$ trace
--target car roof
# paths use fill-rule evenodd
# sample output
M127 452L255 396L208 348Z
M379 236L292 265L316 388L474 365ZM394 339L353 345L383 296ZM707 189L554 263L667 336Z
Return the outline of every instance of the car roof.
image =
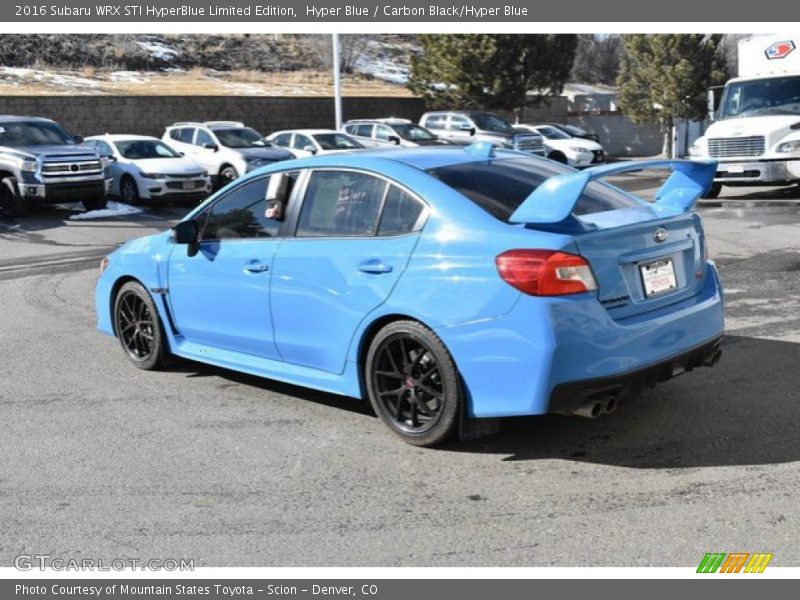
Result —
M430 146L379 148L370 148L341 154L325 155L335 157L329 160L346 161L353 161L356 168L359 160L376 158L386 162L388 167L393 162L400 163L424 171L452 165L480 162L486 162L487 157L480 154L467 151L465 146L453 145L430 147ZM532 155L510 151L496 150L494 160L526 157L537 158ZM302 160L321 160L323 156Z
M160 139L152 136L147 136L135 134L103 134L86 137L85 139L88 140L103 139L112 141L129 140L140 140L161 141Z
M388 118L360 119L356 119L348 120L346 124L370 123L374 123L390 125L397 124L409 124L414 123L410 120L404 118L390 117Z
M342 134L342 132L332 129L315 129L310 128L306 129L296 129L277 131L270 135L272 136L282 134L292 133L296 133L308 135L325 134Z
M11 122L41 122L54 123L55 121L43 117L33 116L4 115L0 115L0 121Z

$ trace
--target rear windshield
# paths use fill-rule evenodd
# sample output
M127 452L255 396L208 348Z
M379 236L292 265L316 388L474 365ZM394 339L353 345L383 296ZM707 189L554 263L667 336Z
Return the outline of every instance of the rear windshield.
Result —
M561 164L536 158L519 158L503 159L450 165L426 171L431 175L462 194L500 221L508 222L511 215L538 186L550 177L575 171ZM589 184L572 212L576 216L586 215L640 205L638 201L621 191L602 182L593 181Z

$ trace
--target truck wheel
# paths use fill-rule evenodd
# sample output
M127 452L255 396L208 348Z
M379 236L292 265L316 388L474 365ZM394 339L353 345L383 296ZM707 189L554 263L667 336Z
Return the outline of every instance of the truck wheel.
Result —
M709 199L713 199L718 197L721 192L723 185L720 183L713 183L703 197Z
M5 177L0 182L0 216L8 218L23 217L29 212L31 204L28 199L20 195L16 177Z
M122 178L120 185L120 195L123 202L130 205L138 205L141 201L137 185L134 179L128 175Z
M107 205L107 198L103 197L104 198L98 198L83 200L82 203L86 211L90 211L99 210L105 209Z
M443 442L456 431L462 408L462 391L456 366L449 352L435 333L418 322L405 320L391 323L379 331L370 344L365 362L364 373L369 398L375 412L386 425L408 443L417 446L432 446Z

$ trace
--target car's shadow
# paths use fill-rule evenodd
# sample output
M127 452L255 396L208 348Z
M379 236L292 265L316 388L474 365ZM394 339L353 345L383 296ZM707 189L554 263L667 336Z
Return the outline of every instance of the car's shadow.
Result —
M745 337L729 336L724 340L722 361L714 368L702 368L665 383L641 396L624 402L615 414L594 420L577 417L548 416L504 419L499 434L471 441L453 440L441 448L445 451L468 454L493 454L510 461L568 460L641 469L681 469L716 466L761 465L800 461L800 344ZM171 367L192 377L215 376L259 389L365 415L373 415L369 403L181 360ZM376 419L374 427L383 427Z
M534 460L559 459L643 469L695 468L699 467L772 464L800 461L800 344L728 335L724 341L722 361L713 369L702 368L661 385L637 398L623 403L615 414L594 420L553 416L505 420L502 434L493 437L447 445L450 451L469 453L496 453L508 460Z

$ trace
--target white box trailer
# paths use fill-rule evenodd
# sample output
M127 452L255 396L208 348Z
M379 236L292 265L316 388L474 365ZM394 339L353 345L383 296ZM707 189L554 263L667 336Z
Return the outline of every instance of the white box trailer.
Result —
M716 158L719 163L714 185L706 196L715 198L723 186L764 185L788 185L800 183L800 35L759 35L740 40L738 49L739 69L737 77L727 82L723 90L714 121L690 149L690 156Z

